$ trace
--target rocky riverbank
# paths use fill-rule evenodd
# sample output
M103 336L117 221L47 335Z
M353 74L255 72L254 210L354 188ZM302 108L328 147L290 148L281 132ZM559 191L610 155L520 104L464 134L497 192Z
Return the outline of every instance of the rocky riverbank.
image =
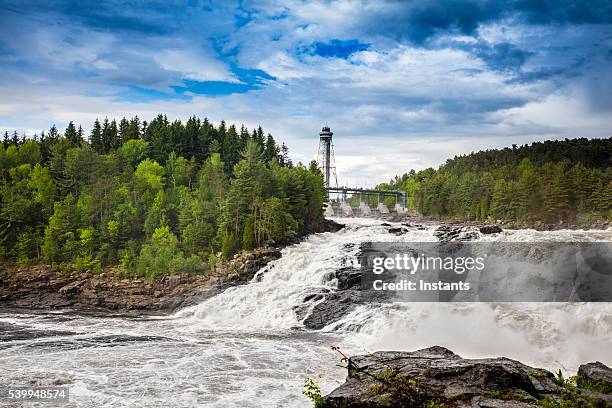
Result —
M237 255L231 260L218 263L210 270L204 273L161 276L151 278L126 276L116 269L110 269L98 274L92 271L56 270L45 264L22 268L15 265L0 265L0 307L35 310L71 309L81 312L87 311L104 313L109 312L131 315L137 315L147 313L171 313L178 309L196 304L223 291L228 287L248 283L258 271L272 261L281 257L281 247L268 247ZM336 232L345 226L330 220L326 220L320 228L326 232ZM303 237L285 244L297 244Z
M229 286L246 283L252 279L256 272L273 260L281 257L280 249L266 248L237 256L230 261L218 264L209 272L202 274L189 274L154 277L150 279L142 277L127 277L112 270L98 274L91 271L80 272L51 269L48 265L38 265L26 268L4 266L0 268L0 305L7 307L50 310L67 308L80 310L109 311L125 314L139 314L145 312L169 313L179 308L192 305L218 293Z
M470 408L474 407L509 408L548 407L553 408L603 408L612 406L612 369L599 362L586 364L580 367L577 376L567 379L543 369L530 367L517 361L505 358L464 359L440 345L412 352L378 352L368 355L350 357L347 361L348 375L345 383L320 400L316 407L323 408L380 408L387 407L402 408Z

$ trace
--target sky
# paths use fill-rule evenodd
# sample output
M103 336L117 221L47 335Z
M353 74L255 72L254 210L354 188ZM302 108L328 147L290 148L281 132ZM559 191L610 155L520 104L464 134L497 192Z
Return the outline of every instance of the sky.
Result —
M62 130L71 119L89 132L95 119L137 116L149 120L161 112L182 121L193 115L211 120L262 127L287 144L295 161L307 162L316 158L320 128L326 124L332 128L339 185L371 186L413 169L436 167L457 154L548 139L612 137L612 3L608 0L577 1L545 0L291 1L24 1L0 0L0 129L34 134L55 124Z

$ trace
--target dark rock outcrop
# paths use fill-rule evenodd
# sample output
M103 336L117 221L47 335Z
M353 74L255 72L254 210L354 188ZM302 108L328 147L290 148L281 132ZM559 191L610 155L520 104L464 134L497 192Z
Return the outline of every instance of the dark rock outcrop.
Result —
M328 325L337 321L354 309L359 303L363 302L363 292L355 290L348 290L337 292L331 292L325 295L323 301L316 304L308 316L303 322L305 327L312 330L318 330L323 328Z
M612 369L600 362L595 362L582 365L579 368L577 376L577 386L601 392L608 394L612 394Z
M476 228L472 226L461 226L445 225L441 225L434 231L434 235L442 242L459 241L471 241L476 239L479 237L478 232Z
M534 368L508 358L464 359L443 347L435 346L413 352L378 352L368 355L352 357L348 359L348 376L346 382L324 397L323 408L376 407L399 407L415 408L438 407L453 408L484 407L515 408L545 406L550 407L607 407L608 402L605 394L561 387L556 381L553 374L543 369Z
M487 234L500 233L503 231L502 230L499 226L495 225L486 225L480 227L479 230L482 234Z
M333 220L325 219L323 223L323 231L321 232L337 232L344 228L346 226L343 224L341 224L334 221Z
M423 230L427 228L421 224L413 224L404 222L399 225L394 225L386 223L382 223L381 225L387 227L387 231L392 234L398 235L402 235L410 231L411 229Z
M408 232L408 228L401 226L397 227L391 227L387 229L388 232L397 235L401 235L407 232Z
M359 289L361 285L362 271L359 269L351 267L343 267L335 272L335 276L338 281L337 288L338 290Z

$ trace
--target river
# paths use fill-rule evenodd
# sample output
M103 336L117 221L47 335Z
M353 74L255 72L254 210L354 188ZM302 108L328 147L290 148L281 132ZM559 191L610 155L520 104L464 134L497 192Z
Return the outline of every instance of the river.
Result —
M319 331L305 331L294 310L313 288L334 287L328 276L340 267L345 259L358 251L359 243L366 241L435 241L434 225L399 236L388 233L379 220L353 218L340 220L348 226L339 232L313 235L303 242L284 249L282 258L269 264L261 273L259 281L230 289L196 306L182 310L172 316L135 318L77 315L62 311L40 314L0 311L0 384L22 385L33 384L43 385L64 384L70 389L70 406L155 407L310 407L310 403L302 394L304 379L314 376L326 394L344 380L347 371L339 366L339 355L330 348L337 345L350 355L384 349L409 350L435 345L445 346L464 357L507 356L531 365L574 373L580 363L598 360L610 365L612 359L612 303L409 303L359 306L341 320ZM538 232L531 230L515 230L478 238L482 240L523 241L612 241L612 228L605 231L568 231Z

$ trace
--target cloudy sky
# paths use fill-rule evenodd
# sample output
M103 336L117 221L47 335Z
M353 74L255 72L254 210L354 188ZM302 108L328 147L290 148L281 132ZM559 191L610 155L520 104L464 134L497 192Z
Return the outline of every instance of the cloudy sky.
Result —
M455 154L546 139L612 136L612 3L608 1L524 0L504 1L472 0L364 1L221 1L100 1L93 2L0 0L0 129L15 129L32 134L55 124L62 130L71 119L89 131L95 118L133 116L149 119L161 111L171 118L185 119L192 115L252 126L259 125L289 145L293 158L307 162L316 157L320 127L326 123L333 129L339 184L371 185L413 168L436 167Z

